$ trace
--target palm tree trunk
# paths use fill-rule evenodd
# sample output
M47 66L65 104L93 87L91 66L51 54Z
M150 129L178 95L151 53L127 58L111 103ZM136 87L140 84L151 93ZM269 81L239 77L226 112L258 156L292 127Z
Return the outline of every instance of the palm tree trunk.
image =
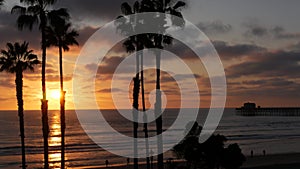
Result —
M42 108L42 121L43 129L44 149L44 169L48 169L49 168L48 153L48 138L49 134L48 115L48 102L46 98L46 80L45 76L46 64L46 39L45 32L46 22L46 18L45 13L43 13L40 15L41 23L42 41L42 89L43 97L41 101L42 103L41 110Z
M138 123L136 122L138 119L138 108L139 90L140 86L139 73L139 52L137 52L136 55L136 75L134 79L133 96L133 118L134 120L133 125L134 131L133 129L134 140L133 145L134 143L134 169L138 169L138 147L137 143L138 133L137 135L138 127Z
M157 162L158 169L162 169L164 168L163 163L163 148L162 129L162 124L161 105L161 100L160 81L160 69L161 53L162 52L158 51L156 53L156 77L157 75L156 84L156 100L155 107L156 125L156 129L158 139L157 140L158 153Z
M21 67L17 67L16 76L16 81L15 79L16 87L16 94L18 105L18 112L19 120L20 134L21 140L22 158L22 169L26 169L27 165L26 167L25 147L25 137L24 124L23 99L23 94L22 90L23 82L22 78L23 78L22 72L22 68Z
M60 75L60 86L61 90L60 105L60 113L61 131L61 169L64 169L65 167L65 130L66 126L65 121L65 92L63 88L63 71L62 54L62 47L61 42L60 40L59 49L59 57Z
M142 100L143 114L144 127L145 139L146 156L147 168L148 169L150 169L150 165L149 148L148 131L147 117L145 103L145 98L144 83L144 79L143 62L144 62L143 59L143 52L141 51L141 81Z

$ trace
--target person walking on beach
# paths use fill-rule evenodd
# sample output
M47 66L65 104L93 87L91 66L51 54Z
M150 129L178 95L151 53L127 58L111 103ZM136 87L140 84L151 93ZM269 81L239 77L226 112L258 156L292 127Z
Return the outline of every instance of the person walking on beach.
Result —
M252 149L251 152L251 157L253 157L253 153L254 154Z
M127 165L129 165L130 161L129 157L128 159L127 157Z
M108 167L109 163L109 161L107 159L105 162L106 167Z
M263 156L266 156L266 152L267 151L263 150Z

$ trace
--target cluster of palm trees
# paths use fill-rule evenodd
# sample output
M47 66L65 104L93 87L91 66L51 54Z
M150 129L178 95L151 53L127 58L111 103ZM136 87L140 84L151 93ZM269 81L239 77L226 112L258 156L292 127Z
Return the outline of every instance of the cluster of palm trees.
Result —
M142 105L144 124L144 128L146 143L147 169L150 169L148 136L146 107L145 106L143 60L143 49L150 48L162 49L167 45L172 44L172 38L166 34L166 16L163 14L170 14L178 17L171 17L172 25L181 27L184 26L184 20L177 18L184 18L179 10L186 5L184 1L168 0L142 0L136 1L132 7L127 3L123 3L121 6L122 15L118 17L117 28L122 33L126 35L133 35L124 41L124 46L128 52L136 52L136 75L134 79L133 98L133 115L135 120L133 133L135 138L137 138L138 124L137 122L139 106L138 104L140 87L142 92ZM70 45L79 45L75 38L79 35L76 30L71 29L70 16L66 8L52 9L57 0L19 0L25 6L14 6L10 12L18 15L17 24L20 31L27 27L30 31L37 24L41 33L42 65L42 97L41 101L42 125L44 144L44 168L49 169L48 152L48 138L49 134L48 115L48 101L46 95L46 64L47 48L53 46L58 47L59 51L60 84L61 92L60 104L61 132L61 168L65 168L65 92L63 86L63 62L62 64L63 51L68 51ZM28 69L33 70L35 65L41 64L37 57L32 50L28 50L28 42L22 44L16 43L15 44L7 43L7 50L2 50L0 61L1 71L5 71L16 74L16 84L18 107L18 111L20 119L20 126L22 149L22 169L26 168L24 129L22 89L22 72ZM158 156L158 169L163 169L163 155L162 128L160 78L161 50L155 50L156 64L156 101L155 106L156 126ZM156 24L158 33L147 33L135 35L135 28L146 24ZM137 16L134 19L130 18L128 22L128 16L134 14L142 13L145 12L158 12L151 22ZM134 169L138 169L138 159L135 155L134 162ZM134 140L134 154L137 155L137 142ZM1 6L5 0L0 0Z
M20 3L26 6L21 6L17 5L12 8L11 13L19 15L17 21L18 28L22 31L25 27L32 31L34 25L38 25L41 33L42 65L42 94L43 96L41 100L42 120L42 125L44 144L44 168L49 169L48 152L48 138L49 134L48 117L48 101L46 95L46 52L48 47L54 46L58 47L59 51L60 86L61 90L60 106L61 122L61 168L65 168L65 127L66 129L65 120L65 92L63 86L63 62L62 64L63 50L68 51L70 45L79 45L75 38L79 35L76 30L71 29L70 16L66 8L53 9L53 6L56 2L56 0L20 0ZM29 50L27 41L21 44L17 43L7 43L7 50L1 50L0 65L0 71L5 71L16 74L16 87L19 119L20 123L20 131L22 150L22 168L26 169L25 146L23 99L22 89L23 83L23 71L28 70L34 70L34 66L40 64L40 62L35 54L33 54L33 50ZM0 0L0 4L1 6L5 0Z
M143 49L148 48L162 49L167 45L172 44L172 38L166 34L166 14L170 14L176 17L171 17L172 25L182 27L185 23L182 15L180 11L186 4L184 1L162 0L143 0L141 1L136 1L132 7L126 2L121 5L122 14L117 18L116 25L118 30L123 34L129 37L124 41L123 45L126 49L128 53L136 52L136 75L133 79L134 83L133 92L133 132L134 138L137 138L138 125L137 121L138 117L139 104L138 106L140 85L141 85L142 99L142 106L144 125L146 153L147 169L150 169L148 134L147 123L147 115L145 112L144 79L143 62ZM163 151L162 130L161 101L160 80L161 50L156 50L154 51L156 58L156 92L155 111L154 109L156 120L157 147L158 153L157 162L158 169L163 169ZM155 23L158 34L150 33L136 34L136 29L142 29L143 26L153 26ZM136 14L145 12L156 12L157 14L150 21ZM137 146L136 140L134 140L134 169L138 169Z

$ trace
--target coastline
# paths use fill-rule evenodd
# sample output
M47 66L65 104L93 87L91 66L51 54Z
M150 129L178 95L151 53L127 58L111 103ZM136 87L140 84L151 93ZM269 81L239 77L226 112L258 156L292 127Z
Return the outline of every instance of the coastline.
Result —
M253 156L255 157L246 156L247 160L246 161L241 168L242 169L299 169L300 167L300 153L288 153L284 154L278 154L270 155L262 156L264 155L258 156ZM106 168L111 169L129 169L133 168L133 164L131 162L129 165L125 164L119 164L109 165L107 168L105 165L101 166L97 166L79 167L75 167L74 168L87 169L102 169ZM183 160L177 160L173 162L177 164L177 166L181 166L185 165ZM143 161L139 166L140 169L146 169L146 165ZM153 167L154 169L156 168L156 164L154 161ZM68 168L72 168L74 167L68 167Z

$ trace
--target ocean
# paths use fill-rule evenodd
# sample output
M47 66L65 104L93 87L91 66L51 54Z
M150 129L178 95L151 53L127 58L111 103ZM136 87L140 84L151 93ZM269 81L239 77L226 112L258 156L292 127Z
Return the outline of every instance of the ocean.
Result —
M242 149L243 153L248 156L253 149L254 155L261 155L263 150L268 154L275 154L300 152L300 117L282 117L264 116L250 117L236 116L233 109L225 109L223 116L217 129L213 134L220 134L224 135L228 138L227 145L233 143L238 143ZM115 155L103 149L93 142L81 127L76 114L74 110L67 110L66 113L66 165L69 168L77 168L89 166L104 166L107 159L111 165L117 165L126 163L127 158ZM21 152L17 111L0 111L0 168L4 169L19 168L21 161ZM28 168L38 168L43 166L43 145L41 121L41 113L39 109L36 111L25 111L25 127L26 155ZM49 110L49 125L50 129L49 146L49 160L51 168L60 168L60 119L59 110ZM115 110L101 110L102 114L114 130L126 136L132 136L132 122L124 118ZM178 115L178 109L168 109L163 113L164 130L168 130ZM125 151L132 151L129 145L121 140L115 140L113 144L115 149L121 149ZM105 138L114 138L114 133L105 131L105 129L100 131L95 131L94 135ZM208 109L200 109L197 120L201 125L205 120ZM177 137L169 134L164 146L170 147ZM149 123L149 136L155 136L155 122ZM143 138L143 127L141 123L139 126L139 137ZM171 129L184 134L184 123L181 129ZM171 157L172 153L167 151L165 158ZM88 116L91 110L85 110ZM91 124L101 127L102 124ZM132 113L128 110L128 116ZM144 158L139 161L145 161Z

